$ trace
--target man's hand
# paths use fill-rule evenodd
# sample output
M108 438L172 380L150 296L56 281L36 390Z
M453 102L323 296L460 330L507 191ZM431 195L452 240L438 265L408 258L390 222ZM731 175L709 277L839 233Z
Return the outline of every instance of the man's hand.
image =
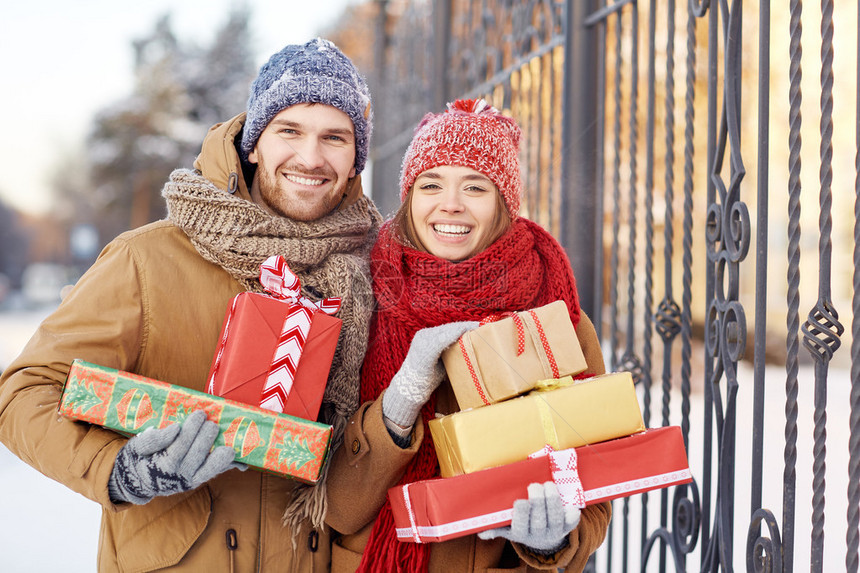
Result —
M182 424L172 424L162 429L151 428L131 438L119 452L108 485L110 497L114 502L148 503L153 497L169 495L194 489L221 473L233 467L245 470L246 465L234 463L235 451L226 445L211 449L219 432L217 424L207 420L205 412L198 410L189 415Z

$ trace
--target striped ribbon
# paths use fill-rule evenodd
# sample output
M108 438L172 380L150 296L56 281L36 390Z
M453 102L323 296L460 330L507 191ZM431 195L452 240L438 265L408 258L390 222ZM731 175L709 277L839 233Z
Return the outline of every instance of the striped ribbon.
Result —
M300 280L289 268L282 256L276 255L266 259L261 266L260 281L265 290L275 297L293 305L285 319L261 395L261 407L278 412L282 412L294 382L296 372L309 332L314 312L319 311L334 315L340 309L341 299L337 297L326 298L318 303L311 301L300 294Z

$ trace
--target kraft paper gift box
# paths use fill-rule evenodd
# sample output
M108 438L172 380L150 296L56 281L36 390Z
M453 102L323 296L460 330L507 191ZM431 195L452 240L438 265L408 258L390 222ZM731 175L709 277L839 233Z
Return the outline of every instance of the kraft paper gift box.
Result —
M443 352L442 359L461 410L492 404L528 392L540 380L579 374L588 367L564 301L559 300L541 307L502 318L497 321L484 323L476 329L466 333L458 342Z
M578 507L690 482L692 481L680 426L667 426L608 441L533 457L523 461L459 476L426 480L391 488L388 493L398 539L417 543L443 541L498 527L510 525L514 500L527 498L527 484L555 481L564 502Z
M631 374L627 372L617 372L574 382L568 377L562 380L550 381L562 386L549 391L536 392L487 406L456 413L430 420L429 425L443 478L517 462L548 445L557 450L591 444L636 433L645 429Z
M209 373L207 389L209 393L249 404L260 406L265 385L286 317L294 306L289 302L258 293L245 292L237 295L226 313L219 344ZM318 311L313 313L311 325L295 373L293 382L280 412L313 421L317 420L333 356L335 352L342 323L340 319ZM268 408L278 412L277 408Z
M75 360L72 364L58 409L60 413L75 419L106 427L127 435L137 434L151 427L161 428L175 422L180 422L194 410L204 410L209 420L218 423L220 430L214 446L229 445L236 453L236 461L279 475L312 484L317 482L328 452L332 430L331 426L265 410L261 408L115 369Z

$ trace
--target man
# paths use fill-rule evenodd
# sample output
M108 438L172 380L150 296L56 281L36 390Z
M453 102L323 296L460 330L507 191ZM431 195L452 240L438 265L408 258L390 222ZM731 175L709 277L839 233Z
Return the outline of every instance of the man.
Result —
M365 351L372 301L366 260L380 223L379 213L363 194L359 175L366 163L371 127L369 90L354 66L331 42L317 39L304 45L289 45L266 62L251 87L247 112L210 129L193 169L174 170L162 191L168 206L168 218L121 235L109 244L0 379L0 440L29 465L103 506L98 569L102 571L146 571L160 569L195 571L319 571L328 569L330 546L323 520L326 512L324 479L314 488L258 471L238 471L232 450L225 446L210 451L218 430L199 413L178 424L126 438L112 431L59 416L56 409L70 365L75 358L203 391L226 309L233 296L245 290L259 291L259 264L272 254L281 254L301 280L304 294L315 300L329 296L344 297L339 315L343 324L319 419L334 426L334 447L339 444L347 418L358 408L358 376Z

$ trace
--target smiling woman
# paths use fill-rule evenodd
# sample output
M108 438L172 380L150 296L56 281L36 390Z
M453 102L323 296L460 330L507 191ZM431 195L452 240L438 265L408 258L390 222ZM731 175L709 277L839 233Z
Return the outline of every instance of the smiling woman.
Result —
M604 373L605 368L594 326L581 309L572 270L564 250L546 230L519 215L521 185L518 149L521 132L516 123L480 99L453 102L445 113L427 115L418 127L403 159L400 185L402 204L393 220L382 227L370 257L373 289L378 306L362 371L361 400L365 405L351 418L349 426L356 448L340 448L333 456L328 479L329 523L340 532L355 532L341 537L332 553L332 571L374 571L407 570L412 572L532 570L551 567L580 572L605 536L611 511L608 503L564 509L553 484L530 484L527 499L518 500L511 526L432 544L402 543L397 539L391 508L384 495L389 486L439 477L436 451L428 430L428 420L457 411L458 406L439 360L441 352L484 318L533 309L560 300L560 312L569 314L588 366L582 377Z
M497 187L488 177L469 167L449 165L442 165L421 173L416 179L410 199L406 204L407 215L403 234L417 247L439 257L451 261L462 261L483 250L503 234L510 225L511 219Z
M395 226L406 243L449 261L461 261L485 249L507 230L519 209L521 179L519 171L518 150L521 132L514 120L502 115L483 100L460 100L451 104L448 113L436 115L428 114L420 124L404 158L400 187L402 204L395 217Z

